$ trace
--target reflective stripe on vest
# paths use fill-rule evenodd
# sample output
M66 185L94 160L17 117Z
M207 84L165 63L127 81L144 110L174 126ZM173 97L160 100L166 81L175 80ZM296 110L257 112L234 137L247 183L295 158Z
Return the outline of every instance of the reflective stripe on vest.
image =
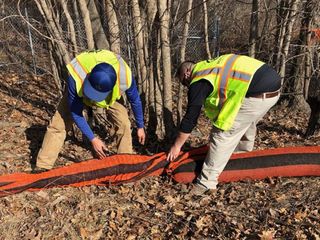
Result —
M72 68L74 72L78 77L81 81L83 84L83 82L86 77L88 73L85 69L77 59L78 58L74 58L70 63L70 65Z
M232 68L233 65L238 57L237 55L231 55L225 64L225 65L222 70L222 72L220 75L218 86L219 86L219 90L218 94L219 98L219 106L218 104L219 110L221 110L226 99L226 92L228 81L230 76L230 72Z
M84 52L80 54L71 61L67 66L68 71L75 81L76 85L77 95L82 98L83 96L82 87L83 83L88 75L95 66L100 63L105 62L109 64L113 67L115 71L117 76L117 80L111 94L104 100L100 102L95 102L89 101L84 98L82 99L85 104L90 106L95 105L99 107L107 108L120 98L123 93L131 86L132 78L132 74L130 69L124 60L118 55L114 53L107 50L99 50L95 51Z
M210 68L196 72L192 75L192 78L199 77L204 77L211 74L219 74L221 70L221 68L219 67L213 67L215 68Z
M118 55L117 54L117 58L119 62L119 67L117 72L117 76L119 88L122 94L124 92L128 89L128 80L126 68L126 65L123 59ZM81 80L81 83L83 83L88 73L78 60L79 59L75 58L70 62L69 66L73 68L74 73L78 76L79 80Z
M264 63L258 60L245 56L230 54L226 55L223 55L215 59L200 62L195 65L192 71L192 79L191 84L192 84L202 79L208 80L213 87L213 91L207 98L205 102L205 110L206 114L215 126L223 130L227 130L230 129L239 110L243 99L249 86L251 80L254 74Z
M127 75L126 66L124 61L119 54L118 56L117 54L117 58L119 62L119 66L118 75L119 86L121 93L122 93L128 89L128 87L127 87L129 83L128 84L128 79Z
M213 67L215 68L211 68L196 72L193 76L194 77L203 77L210 74L219 74L221 70L221 68L219 67ZM238 71L231 71L231 74L230 74L233 79L236 79L242 81L250 81L251 75L247 73Z
M232 71L232 68L237 58L241 56L237 55L231 55L224 65L223 67L215 67L195 72L192 76L192 78L199 77L204 78L208 75L212 74L216 74L219 75L219 83L217 84L219 87L219 93L218 91L219 99L219 104L218 106L221 110L226 99L226 91L229 77L230 78L234 78L232 79L248 82L250 82L252 76L251 74L240 71Z

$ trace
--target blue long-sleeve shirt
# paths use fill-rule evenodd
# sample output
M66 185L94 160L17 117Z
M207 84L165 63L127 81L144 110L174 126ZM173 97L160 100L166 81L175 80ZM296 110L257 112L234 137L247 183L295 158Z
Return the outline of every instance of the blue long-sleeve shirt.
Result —
M68 94L68 101L71 115L80 131L91 141L95 137L93 132L90 127L83 115L84 104L82 100L77 94L76 89L76 85L74 79L69 75L67 80ZM136 84L136 81L132 77L132 83L129 89L126 90L127 97L132 109L136 123L137 128L143 128L144 126L143 114L141 101L139 95Z

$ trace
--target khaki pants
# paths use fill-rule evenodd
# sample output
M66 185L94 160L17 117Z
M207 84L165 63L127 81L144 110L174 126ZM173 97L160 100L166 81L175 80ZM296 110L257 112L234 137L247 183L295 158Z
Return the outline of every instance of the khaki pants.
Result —
M42 146L38 154L37 159L36 166L42 168L49 169L53 168L55 162L63 146L66 136L67 132L72 129L73 120L70 113L67 101L67 94L64 95L60 102L56 111L49 124L43 141ZM132 147L131 126L126 108L121 104L116 102L107 110L108 118L113 126L113 132L115 136L117 148L117 153L129 153L129 154L133 152Z
M210 138L209 149L200 175L197 180L197 183L209 189L215 189L218 183L218 178L225 167L233 152L236 151L240 152L243 151L252 151L256 134L256 124L278 100L279 96L275 97L262 99L256 98L245 98L233 125L231 129L227 131L223 131L214 127L211 132Z

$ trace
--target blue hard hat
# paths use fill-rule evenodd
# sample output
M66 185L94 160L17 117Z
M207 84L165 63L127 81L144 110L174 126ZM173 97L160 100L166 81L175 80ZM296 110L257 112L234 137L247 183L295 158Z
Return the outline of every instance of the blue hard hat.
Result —
M114 68L109 64L105 63L101 63L99 64L98 64L93 68L91 72L85 80L83 84L83 94L88 98L96 102L99 102L107 98L108 94L109 95L113 88L116 82L117 77Z

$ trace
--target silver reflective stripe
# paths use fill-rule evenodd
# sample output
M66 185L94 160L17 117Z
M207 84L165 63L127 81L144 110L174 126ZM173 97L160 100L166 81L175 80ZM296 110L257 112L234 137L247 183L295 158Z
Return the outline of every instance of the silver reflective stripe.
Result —
M119 62L120 67L119 68L119 77L120 91L123 92L127 90L128 88L127 79L127 75L126 66L123 59L118 55L117 54L117 58Z
M80 64L76 58L74 58L71 62L71 64L74 70L80 78L82 81L82 83L85 79L87 75L87 74Z
M212 68L211 68L200 71L195 72L193 76L191 77L193 78L201 76L203 76L211 74L219 74L219 73L221 69L222 68L216 67Z
M222 70L222 72L220 78L218 93L219 95L219 101L218 108L221 110L226 99L225 92L227 85L229 77L229 73L235 61L238 56L236 55L232 55L227 61L224 66Z
M232 71L230 75L233 78L238 79L236 80L250 81L252 75L245 73L236 71Z

